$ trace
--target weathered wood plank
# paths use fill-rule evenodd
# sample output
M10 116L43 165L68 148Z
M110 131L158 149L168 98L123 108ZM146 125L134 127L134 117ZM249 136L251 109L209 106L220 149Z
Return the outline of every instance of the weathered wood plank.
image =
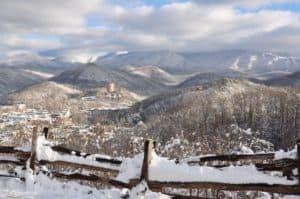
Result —
M298 180L299 190L300 188L300 139L298 140L297 141L297 154L298 164L297 168L298 172L297 171L298 175Z
M299 163L299 160L293 159L282 159L280 160L275 160L271 163L267 164L262 163L258 163L254 164L259 170L266 171L283 171L292 170L296 168Z
M48 135L49 129L50 128L46 127L43 129L43 134L46 140L47 138L48 140Z
M113 174L117 175L119 171L118 169L108 168L101 167L97 166L88 165L76 163L61 161L54 161L40 160L39 163L41 165L48 165L59 166L63 166L77 168L83 168L88 170L92 170L105 172L109 172Z
M54 146L52 147L51 147L53 151L55 151L61 153L72 155L78 156L81 157L86 157L92 154L84 154L83 156L83 153L79 151L70 149L60 146Z
M62 178L70 180L82 180L95 181L99 181L100 178L98 176L94 175L84 175L76 173L72 174L65 174L57 172L51 172L51 174L53 177Z
M96 161L104 163L107 163L119 165L123 163L122 162L121 160L113 159L101 158L103 157L99 158L101 157L96 157L95 160Z
M235 162L233 161L250 160L271 160L275 158L275 154L273 153L266 153L264 154L234 154L224 155L208 156L199 158L199 160L191 161L187 162L190 164L194 164L198 163L199 164L211 161L230 161Z
M23 181L25 181L24 178L25 177L21 177L14 175L10 175L0 174L0 177L11 178L15 178L19 179Z
M143 180L148 181L149 177L149 164L151 163L152 157L152 152L154 145L154 144L153 140L146 140L144 146L144 157L142 167L141 174L141 178L139 179Z
M191 196L187 196L176 194L172 194L163 192L163 194L171 196L173 199L210 199L212 198L203 197Z
M33 128L32 139L31 151L30 160L30 167L33 171L34 173L35 169L36 153L37 143L38 136L37 133L37 127L35 127Z
M0 156L9 157L14 157L19 159L20 160L25 161L23 160L28 160L30 157L30 152L25 152L17 150L12 150L14 151L8 150L10 151L2 150L2 152L0 152Z
M12 146L0 146L0 153L14 153L18 151L18 150L13 149L16 147Z
M211 189L229 191L260 191L272 193L291 194L296 195L300 195L300 190L298 185L285 185L275 184L271 185L262 183L238 184L221 183L213 182L167 182L149 181L148 184L149 188L153 191L159 191L164 187L176 188L197 189Z
M57 152L66 154L73 155L80 157L84 157L85 158L91 155L92 154L86 154L79 151L73 150L60 146L54 146L50 148L53 148L51 149ZM112 158L96 157L95 160L96 161L104 163L107 163L119 165L123 162L120 160L114 159Z
M129 189L135 186L136 186L136 181L128 183L126 183L113 179L102 177L101 177L94 175L85 175L77 173L69 174L65 174L57 172L51 172L51 174L53 177L65 179L72 180L83 180L95 182L99 183L113 186L119 188L129 188Z
M261 171L290 171L298 167L299 161L300 160L292 159L281 159L279 160L272 160L271 163L254 163L255 166ZM222 168L226 167L231 166L231 162L227 162L229 163L225 164L209 165L209 166L217 168ZM197 165L200 163L198 162L194 163L196 162L190 163L189 161L189 165ZM243 163L237 165L235 166L239 166L248 165L244 163ZM249 164L251 163L247 163Z
M19 166L24 166L26 163L26 161L20 160L17 161L13 160L0 160L0 164L11 164Z
M3 153L12 154L16 153L21 154L25 156L28 156L29 157L31 152L27 152L15 149L15 147L13 146L0 146L0 154Z

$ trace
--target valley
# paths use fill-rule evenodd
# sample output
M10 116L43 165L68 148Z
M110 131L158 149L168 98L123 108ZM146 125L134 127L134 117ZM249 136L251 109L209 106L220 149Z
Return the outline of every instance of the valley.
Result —
M184 70L179 67L169 69L167 60L175 57L159 59L154 62L147 60L153 55L152 51L145 59L141 58L138 63L133 61L128 64L124 56L131 56L122 53L121 58L109 58L113 64L106 66L100 65L98 61L105 59L108 65L108 55L98 59L96 63L66 63L67 67L57 69L52 66L31 64L35 67L21 66L15 67L9 66L3 67L1 74L2 96L0 110L0 145L29 148L31 143L32 128L37 126L40 132L45 127L49 128L49 140L58 143L60 147L64 147L90 154L104 154L114 157L127 157L134 158L144 151L143 144L146 139L156 140L156 147L157 155L174 159L184 159L188 157L196 157L208 154L243 154L269 153L275 151L292 149L300 133L300 89L298 83L298 74L293 67L285 68L286 66L262 69L254 64L260 60L249 56L249 62L245 62L245 52L240 56L244 58L238 62L234 61L235 67L222 70L214 68L205 69L201 68L189 68L185 62L179 62ZM224 52L214 55L218 58ZM154 56L165 56L158 53ZM120 61L120 67L115 63ZM165 65L150 65L152 64L167 64ZM142 65L133 65L135 62Z
M22 86L17 85L11 89L7 89L3 102L13 107L23 103L27 108L42 112L59 113L63 110L69 111L74 125L90 126L91 129L103 127L116 130L111 135L112 142L118 144L124 139L133 139L142 140L146 138L158 139L160 146L167 146L171 139L185 140L189 147L185 151L169 148L169 153L182 157L186 155L192 155L196 149L200 147L203 153L218 153L226 149L229 154L233 150L240 150L238 144L243 140L245 146L254 151L264 150L270 150L270 145L275 149L287 149L293 146L292 141L298 137L300 127L299 114L300 109L299 90L297 86L297 72L293 73L294 67L285 68L283 65L279 70L286 70L290 72L277 72L264 72L269 69L264 70L255 68L255 64L264 63L268 57L270 64L279 60L291 60L280 57L277 59L274 54L264 53L256 59L248 55L254 52L236 51L222 51L214 54L210 53L196 55L202 58L206 56L213 56L221 58L225 55L243 57L244 62L240 62L240 66L252 64L253 73L231 69L211 72L201 72L202 68L196 73L184 73L168 68L166 60L173 58L174 53L163 53L143 52L140 57L133 53L114 55L108 55L98 58L97 63L77 64L70 68L66 67L64 71L58 71L54 68L52 73L44 72L48 70L28 69L29 67L18 67L19 72L11 73L17 75L23 74L23 80L17 76L22 81ZM148 65L126 65L128 56L134 56L139 60L140 64L160 64L160 66ZM263 145L248 145L256 139L270 143L265 149ZM233 131L242 132L247 130L252 132L241 137L231 137ZM196 54L186 55L185 57L195 60ZM98 64L101 59L104 65L109 63L111 65L104 67ZM118 155L132 153L119 151ZM130 59L130 64L136 64L134 60ZM82 145L78 144L76 148L81 149ZM13 75L4 71L8 77ZM277 73L278 75L268 75L268 73ZM148 60L154 55L153 61ZM245 62L247 55L249 62ZM157 55L164 58L158 59ZM110 151L103 151L110 154ZM64 125L60 128L65 129Z

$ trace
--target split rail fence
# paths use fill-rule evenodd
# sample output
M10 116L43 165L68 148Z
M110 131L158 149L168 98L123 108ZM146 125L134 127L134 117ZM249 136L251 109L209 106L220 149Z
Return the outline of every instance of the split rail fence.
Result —
M276 160L274 153L254 154L237 154L210 156L201 157L197 160L193 160L186 162L190 165L209 166L219 168L227 167L231 165L241 166L249 163L253 164L261 171L279 171L289 178L298 179L298 184L294 185L259 183L252 183L238 184L218 182L202 182L199 175L199 182L183 182L169 181L167 182L151 180L149 173L149 168L152 158L152 150L154 150L155 142L151 140L146 140L144 147L144 157L141 170L140 178L132 179L127 183L115 179L119 172L119 168L123 160L107 157L96 157L94 161L112 166L113 167L101 167L82 163L66 161L61 161L37 160L36 155L37 142L38 134L36 126L33 130L31 151L24 151L12 146L0 146L0 159L0 164L7 164L21 166L27 170L26 163L28 162L30 168L36 176L41 172L47 173L50 177L64 180L85 181L93 185L97 184L114 187L131 189L144 180L151 191L164 193L179 198L199 198L192 195L192 190L203 190L207 189L212 190L235 191L258 191L290 195L300 195L300 141L297 142L297 159L290 159L288 158ZM51 149L61 154L72 156L78 156L85 158L93 154L87 154L69 149L59 146L52 146ZM60 171L56 168L66 168L83 169L96 172L96 174L85 175L80 172L69 174ZM190 196L183 196L167 191L169 189L182 189L189 190ZM14 177L18 178L17 174L12 173L11 175L0 175L4 177ZM43 134L47 139L48 133L48 128L44 128ZM51 169L45 171L41 170L42 166L46 166ZM1 156L12 157L6 159ZM25 181L26 179L22 177L21 180ZM181 160L176 162L180 164ZM298 172L292 172L296 170Z

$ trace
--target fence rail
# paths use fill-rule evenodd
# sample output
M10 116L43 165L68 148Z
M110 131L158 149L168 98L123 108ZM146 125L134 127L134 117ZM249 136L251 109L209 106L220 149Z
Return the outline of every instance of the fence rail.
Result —
M274 184L272 185L264 183L256 183L234 184L227 183L211 182L167 182L153 181L149 181L148 184L151 190L160 191L158 192L163 192L163 188L167 188L186 189L214 189L218 190L235 191L260 191L272 193L291 194L299 195L300 194L299 185L288 185Z
M93 154L89 154L83 153L79 151L69 149L62 146L55 146L51 147L53 151L54 151L65 154L74 155L80 157L82 157L87 158L87 157L92 155ZM122 161L117 159L111 158L100 157L96 157L95 160L95 161L104 163L108 163L117 165L121 165L122 163Z
M246 160L257 161L268 160L272 160L275 158L275 154L273 153L265 153L263 154L235 154L223 155L209 156L201 157L200 156L199 161L191 161L191 163L195 163L198 162L199 164L211 161L237 161Z
M118 175L122 160L103 156L97 156L93 154L88 154L66 148L62 146L49 146L55 152L68 156L75 156L88 159L92 155L95 163L112 165L114 167L108 167L75 162L58 160L54 161L46 160L37 160L36 156L37 142L38 137L37 128L33 128L32 149L30 152L21 150L11 146L0 146L0 164L9 164L26 167L26 162L30 161L30 167L37 176L40 171L45 172L40 170L41 166L47 166L50 168L65 168L84 169L88 171L101 172L96 174L92 173L88 175L76 172L68 174L52 169L48 169L48 173L51 177L65 180L84 181L112 186L120 188L126 188L131 189L142 181L146 182L150 190L157 192L165 193L175 197L179 197L178 193L170 193L165 189L184 189L191 190L195 189L199 190L208 189L228 191L259 191L284 194L300 195L300 141L297 142L297 159L293 159L287 158L276 160L274 153L256 154L236 154L212 156L201 157L197 160L187 161L188 165L199 166L212 164L211 167L218 168L226 167L239 161L238 165L243 165L250 162L261 172L270 171L280 171L289 178L298 178L298 184L294 185L258 183L242 183L206 182L200 180L197 182L155 181L150 178L149 169L151 165L152 157L152 151L155 150L155 142L146 139L144 147L144 157L141 169L141 174L138 178L129 180L128 183L116 180L114 177ZM196 198L201 198L199 195L196 197L191 194L184 197ZM43 132L46 139L48 132L48 128ZM19 177L15 175L5 175L5 177ZM296 169L298 174L292 171Z

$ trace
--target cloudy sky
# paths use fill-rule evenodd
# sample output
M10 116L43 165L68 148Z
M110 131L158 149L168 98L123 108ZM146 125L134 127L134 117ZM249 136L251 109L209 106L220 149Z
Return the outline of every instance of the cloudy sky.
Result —
M102 54L106 52L117 51L164 50L198 52L225 49L249 49L263 51L274 51L287 52L296 56L300 56L300 0L188 0L81 0L0 0L0 57L14 56L20 53L35 53L50 56L56 56L65 55L79 57Z

